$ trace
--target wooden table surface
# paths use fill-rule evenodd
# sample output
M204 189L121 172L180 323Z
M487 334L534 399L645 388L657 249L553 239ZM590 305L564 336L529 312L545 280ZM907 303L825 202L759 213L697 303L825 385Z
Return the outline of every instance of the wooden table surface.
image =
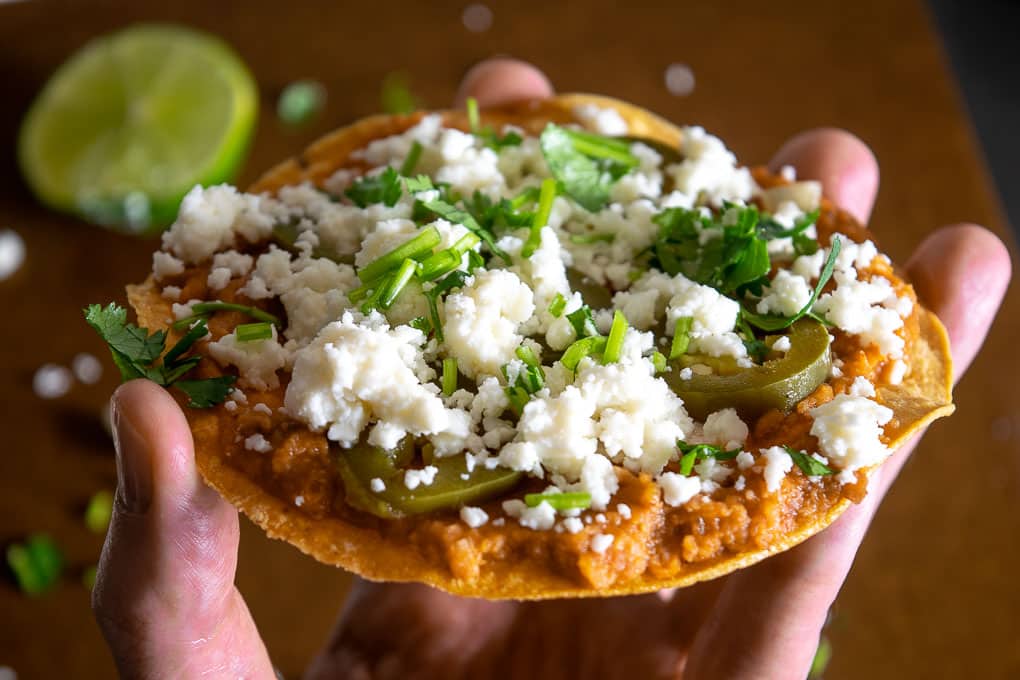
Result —
M33 94L60 62L94 35L142 19L174 20L217 32L236 47L258 78L262 106L257 137L241 184L325 131L378 109L380 81L387 72L404 69L427 106L447 105L464 70L486 55L508 53L532 60L563 90L608 93L648 107L678 121L701 123L724 138L745 162L763 162L786 137L804 128L831 124L853 130L875 149L884 175L873 224L885 249L900 262L934 226L970 219L1005 234L1005 225L928 16L919 2L745 2L724 12L716 3L676 3L668 10L629 4L625 12L608 0L588 3L585 10L541 2L491 2L495 22L485 34L468 33L461 21L461 3L244 3L179 1L146 7L134 2L42 2L0 3L0 227L15 227L27 241L28 261L12 279L0 283L4 380L0 395L4 451L0 459L0 543L39 529L50 532L66 550L73 570L55 593L34 600L20 595L6 579L0 585L0 666L10 665L23 677L110 677L113 667L88 610L88 593L77 581L80 569L96 560L102 541L83 527L80 510L93 492L116 483L110 443L97 415L117 382L110 364L98 386L76 386L66 397L46 402L32 394L32 373L45 362L68 363L79 350L101 355L103 348L81 320L80 309L89 302L123 299L122 285L145 277L154 243L119 236L46 211L33 202L15 169L14 144L18 124ZM827 678L1020 678L1020 546L1020 396L1015 338L1020 322L1020 300L1015 286L983 353L957 391L958 413L935 426L881 509L838 603L831 633L835 652ZM288 677L295 677L323 638L342 602L349 578L265 537L244 522L238 579L275 661ZM329 90L326 114L301 132L286 131L274 116L275 99L284 84L301 77L318 78ZM687 63L697 78L693 95L674 97L664 88L663 71L672 62Z

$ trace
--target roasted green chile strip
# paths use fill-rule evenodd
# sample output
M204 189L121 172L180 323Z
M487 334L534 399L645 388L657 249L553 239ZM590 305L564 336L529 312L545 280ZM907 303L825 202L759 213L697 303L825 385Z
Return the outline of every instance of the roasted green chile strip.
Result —
M438 470L431 485L418 485L414 490L406 488L404 477L413 457L413 445L405 445L391 453L363 443L349 449L333 448L345 489L345 500L352 507L385 519L421 514L475 504L504 494L518 484L524 473L500 468L490 470L480 466L468 474L464 455L447 458L436 458L431 462ZM385 486L383 490L373 491L371 482L378 478ZM461 478L466 474L468 479Z
M810 319L803 319L790 326L791 349L782 358L767 360L763 365L742 369L730 375L694 375L685 380L680 377L681 364L671 360L672 370L662 374L672 388L683 400L690 415L702 421L712 412L729 407L735 408L743 419L751 419L771 409L788 412L827 378L831 364L828 333L822 324Z

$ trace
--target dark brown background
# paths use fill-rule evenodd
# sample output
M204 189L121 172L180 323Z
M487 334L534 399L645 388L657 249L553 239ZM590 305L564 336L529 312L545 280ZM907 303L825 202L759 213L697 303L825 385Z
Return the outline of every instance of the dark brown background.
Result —
M728 11L705 2L674 3L670 10L604 1L569 8L542 2L491 2L495 24L484 34L471 34L461 25L461 3L235 3L183 0L148 10L133 2L34 2L0 6L0 227L15 227L28 242L28 262L13 279L0 283L2 385L0 414L0 543L34 530L47 530L62 544L76 569L95 561L102 541L83 528L80 511L92 492L115 483L110 444L96 416L117 382L110 365L99 386L77 386L67 397L45 403L31 392L32 372L44 362L68 363L77 351L103 349L81 321L79 309L87 303L123 298L122 285L145 277L154 243L134 241L49 213L33 203L15 169L14 142L18 123L34 92L58 64L93 35L145 18L179 21L219 33L236 47L258 78L263 106L256 141L241 183L331 128L379 109L379 85L385 73L403 68L428 106L447 105L461 76L472 63L494 53L510 53L537 62L562 90L603 92L636 102L682 122L699 122L723 137L744 161L763 162L784 138L804 128L829 124L854 130L876 150L884 175L873 224L886 250L901 262L935 225L972 219L1005 234L1004 223L928 17L918 2L744 2ZM876 519L838 604L831 633L835 652L828 678L1020 677L1020 546L1020 396L1015 342L1020 306L1015 286L982 356L957 391L958 414L934 426ZM244 522L238 580L276 662L289 677L296 676L323 637L343 599L349 577L267 539ZM0 665L10 665L24 677L109 677L113 668L88 609L88 594L72 573L55 593L39 599L24 598L6 581L0 583ZM318 78L330 91L326 114L299 133L286 131L274 117L275 98L284 84L301 77ZM691 65L698 83L691 97L673 97L663 86L663 70L673 61Z

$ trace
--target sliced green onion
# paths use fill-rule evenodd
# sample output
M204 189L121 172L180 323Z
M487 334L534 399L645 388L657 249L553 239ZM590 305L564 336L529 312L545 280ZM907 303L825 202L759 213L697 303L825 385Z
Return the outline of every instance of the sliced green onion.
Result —
M576 310L566 315L566 317L574 329L577 338L582 338L599 334L595 324L591 309L587 305L583 305Z
M419 141L415 140L412 145L399 171L399 174L408 178L416 167L420 159L423 149L422 145Z
M456 269L461 264L461 255L455 252L451 248L434 253L422 261L420 271L418 275L422 281L431 281L440 277Z
M467 251L468 259L468 270L471 271L485 266L485 261L479 252L472 249Z
M679 317L676 322L674 329L674 333L669 356L669 359L675 359L687 352L690 342L690 332L693 322L693 317Z
M621 311L615 310L612 325L608 336L602 362L606 364L618 362L621 355L625 334L628 327L628 323Z
M436 340L440 343L444 342L444 335L441 322L439 315L437 301L437 295L429 294L425 295L429 310L429 318L431 329L434 333Z
M591 133L575 130L564 129L573 144L575 150L591 158L601 158L611 160L626 166L631 167L638 165L638 160L631 152L627 142Z
M442 393L447 396L452 395L457 388L458 374L457 362L455 358L444 358L442 365Z
M557 184L554 178L545 178L542 183L540 191L539 204L532 223L529 235L521 251L522 257L530 257L540 244L541 236L541 229L548 224L549 219L557 191Z
M515 386L509 386L505 390L511 410L519 417L522 413L524 408L530 400L530 395L524 388Z
M472 232L468 232L456 241L450 249L451 250L461 255L472 249L481 242L481 238L476 234Z
M256 320L271 323L275 325L280 325L280 319L274 315L254 307L240 304L217 301L198 303L192 306L192 313L195 315L204 315L220 311L235 311L243 313Z
M561 317L566 306L567 301L561 293L557 293L548 306L548 310L551 315L557 318Z
M692 448L682 455L680 462L680 473L685 476L690 475L694 465L698 452L696 448Z
M582 246L601 243L610 244L616 239L616 234L604 232L600 233L570 233L570 243Z
M665 371L667 366L667 359L662 353L655 351L651 356L651 360L656 373L661 373Z
M84 514L84 521L87 528L95 533L105 533L111 519L114 499L113 494L107 490L101 490L93 495L89 501Z
M466 101L466 105L468 120L471 132L476 135L480 133L480 118L477 100L473 97L468 97Z
M552 506L555 510L560 511L574 509L585 509L589 507L591 503L591 495L587 492L564 492L562 493L551 493L529 494L525 494L525 502L528 507L535 507L545 502Z
M383 277L378 283L369 296L365 300L360 307L362 314L368 314L372 311L379 308L381 298L385 293L390 279Z
M540 366L540 363L532 348L523 344L522 346L518 347L515 352L517 357L527 365L532 367L536 367Z
M358 271L357 275L362 282L369 282L398 267L408 258L414 259L431 252L441 241L441 237L438 231L433 225L424 229L415 236L404 243L381 256Z
M235 327L234 333L238 342L250 342L260 340L268 339L272 337L272 324L264 322L257 322L259 323L242 324Z
M63 570L64 562L62 553L50 537L44 534L36 534L29 537L24 544L13 544L7 547L6 556L8 565L22 591L30 595L40 595L53 588L58 581Z
M383 309L389 309L414 275L418 269L419 265L414 259L406 258L402 263L398 270L388 282L379 298L379 306Z
M589 336L576 341L570 345L561 357L560 362L569 370L574 371L581 360L585 357L603 352L607 341L605 337L599 336Z

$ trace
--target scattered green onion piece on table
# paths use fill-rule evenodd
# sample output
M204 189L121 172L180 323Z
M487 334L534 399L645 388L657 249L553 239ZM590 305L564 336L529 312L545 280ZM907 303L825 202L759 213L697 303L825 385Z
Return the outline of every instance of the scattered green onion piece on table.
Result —
M665 371L667 366L667 359L662 353L655 351L651 356L651 360L656 373L661 373Z
M561 317L565 309L567 302L565 298L561 293L557 293L556 295L550 303L548 307L548 311L552 316L557 318Z
M6 556L8 565L22 591L30 595L40 595L52 589L57 583L63 570L64 562L62 553L50 537L44 534L35 534L27 538L24 544L12 544L7 547Z
M676 322L674 329L674 333L669 356L669 359L675 359L687 352L690 342L690 332L693 322L693 317L679 317Z
M445 396L450 396L456 391L458 378L458 370L456 358L444 358L442 365L442 391Z
M552 506L555 510L559 511L575 509L587 509L591 504L591 497L589 493L585 492L565 492L561 493L549 493L525 494L525 502L528 507L535 507L545 502Z
M283 89L277 101L277 115L285 123L289 125L300 125L308 122L322 110L326 100L326 88L320 83L313 80L300 80L289 84Z
M112 513L114 498L112 493L107 490L101 490L93 495L87 504L84 515L84 521L87 528L94 533L105 533L109 525Z
M535 214L528 237L521 251L522 257L531 257L540 244L542 228L548 224L549 219L557 191L557 184L555 179L546 177L541 184L538 209Z
M621 311L615 310L612 325L607 340L602 362L606 364L618 362L621 355L625 334L628 327L628 322Z
M424 148L419 141L415 140L412 145L400 169L399 174L406 177L410 176L417 166Z
M249 342L268 339L272 338L272 324L265 322L256 322L258 323L241 324L235 327L234 333L238 342Z
M599 336L589 336L576 341L569 346L563 354L560 361L568 370L574 371L581 360L589 355L596 354L603 352L607 342L605 337Z
M358 271L357 275L362 282L372 281L398 267L408 258L414 259L430 252L441 242L440 234L433 225L424 229L412 238L381 256Z

